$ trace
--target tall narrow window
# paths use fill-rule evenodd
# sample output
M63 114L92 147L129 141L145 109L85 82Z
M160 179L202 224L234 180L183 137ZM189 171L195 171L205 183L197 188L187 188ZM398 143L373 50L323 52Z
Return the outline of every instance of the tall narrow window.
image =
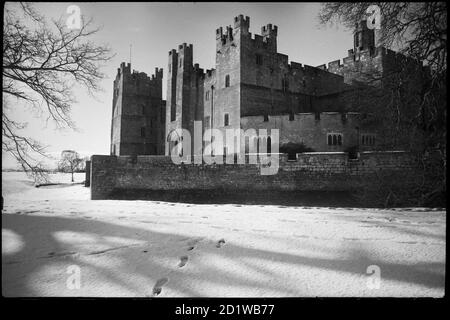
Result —
M170 114L171 121L175 121L176 119L176 104L173 102L172 101L171 108L171 116Z
M207 92L206 90L205 99L207 101L209 101L209 92L210 94L209 89Z
M332 146L342 146L343 142L343 137L341 133L331 133L327 134L327 145Z
M269 136L267 140L267 153L270 154L271 152L271 137Z
M224 126L228 126L229 124L229 115L230 114L226 113L224 115Z
M361 141L362 145L366 145L367 146L371 145L375 145L375 135L371 134L363 134L361 137Z
M337 136L335 135L333 135L333 145L337 145Z
M180 58L179 63L179 67L183 66L182 65L182 58Z
M261 65L263 64L262 61L262 55L258 54L256 54L256 63L257 65Z
M171 64L169 64L168 67L168 72L171 72Z
M230 85L230 76L228 75L226 75L225 80L225 87L229 87Z
M145 127L141 127L141 137L145 137Z
M288 83L288 79L284 78L282 80L282 89L284 92L288 91L289 84Z

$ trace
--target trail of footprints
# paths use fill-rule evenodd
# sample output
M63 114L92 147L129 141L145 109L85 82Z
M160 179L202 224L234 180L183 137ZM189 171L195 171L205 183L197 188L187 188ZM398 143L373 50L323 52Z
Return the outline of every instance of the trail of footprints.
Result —
M166 277L160 278L155 284L152 291L153 295L153 296L157 296L161 294L163 286L169 282L169 278L168 276ZM202 240L200 239L194 239L187 242L188 248L187 246L187 251L193 251L196 247L196 245ZM181 255L178 265L179 268L182 268L186 266L188 262L190 256L184 255L182 257ZM216 242L216 248L220 248L225 244L225 240L223 238Z

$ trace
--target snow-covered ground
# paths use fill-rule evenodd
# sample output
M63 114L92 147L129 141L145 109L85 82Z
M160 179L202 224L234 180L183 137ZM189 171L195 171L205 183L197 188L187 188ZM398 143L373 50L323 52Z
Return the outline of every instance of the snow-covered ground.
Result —
M375 296L442 297L444 293L445 265L445 211L416 208L391 210L243 205L204 205L147 201L89 201L89 189L79 184L34 188L23 174L2 172L2 194L4 198L4 210L2 214L2 295L7 296L122 296L139 297L146 296L173 297L184 296L231 297ZM68 175L51 178L66 183L71 181ZM379 283L376 274L367 274L367 269L380 271ZM84 174L76 174L76 181L84 181ZM77 278L81 286L77 290Z

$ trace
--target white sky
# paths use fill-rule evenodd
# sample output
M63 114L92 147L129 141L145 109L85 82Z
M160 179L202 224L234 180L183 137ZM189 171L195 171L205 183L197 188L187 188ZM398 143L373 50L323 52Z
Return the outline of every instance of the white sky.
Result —
M98 93L95 99L87 95L86 91L79 88L73 88L78 101L72 108L72 117L79 129L78 133L69 129L61 131L55 130L53 125L38 117L20 104L14 111L14 119L29 123L24 133L48 146L47 151L58 158L62 150L74 149L84 156L95 154L109 154L113 80L121 61L128 62L132 44L132 68L153 75L156 66L164 68L163 93L164 100L166 95L166 74L169 51L184 42L194 44L194 63L198 63L205 69L215 68L215 31L219 26L233 25L233 18L240 14L250 17L250 32L260 34L261 26L271 23L278 26L278 52L289 55L289 60L315 66L345 57L348 49L353 48L351 31L341 26L320 26L317 17L321 3L84 3L36 3L34 7L48 18L68 17L66 10L69 5L75 4L79 6L83 15L94 18L95 24L103 26L102 30L91 39L95 42L109 44L116 56L102 68L108 77L102 83L103 91ZM2 168L16 167L14 160L8 155L2 154Z

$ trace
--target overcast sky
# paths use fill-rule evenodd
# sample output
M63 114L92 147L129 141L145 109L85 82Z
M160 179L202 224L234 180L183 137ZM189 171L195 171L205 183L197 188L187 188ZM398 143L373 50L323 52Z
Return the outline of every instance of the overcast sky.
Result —
M86 156L94 154L109 154L113 80L120 62L130 62L130 45L132 45L131 65L133 69L153 75L156 66L164 68L163 93L164 100L166 95L166 75L169 51L184 42L194 45L194 63L199 63L204 70L214 68L215 56L215 31L219 26L233 25L233 18L240 14L250 17L250 32L260 34L261 26L271 23L278 26L278 51L289 56L288 60L315 66L345 57L348 49L352 48L352 33L341 26L320 26L317 17L321 3L170 3L36 3L35 7L48 18L68 17L66 10L69 5L74 4L79 6L83 15L94 18L95 23L104 27L99 33L92 37L93 42L109 44L116 56L102 68L108 77L102 82L103 92L98 93L95 99L87 95L85 91L74 88L78 101L73 107L72 117L80 131L66 130L55 130L54 126L18 104L13 116L15 120L29 123L23 134L30 136L48 146L47 152L58 157L63 149L73 149ZM2 154L2 168L15 167L15 163L9 156Z

